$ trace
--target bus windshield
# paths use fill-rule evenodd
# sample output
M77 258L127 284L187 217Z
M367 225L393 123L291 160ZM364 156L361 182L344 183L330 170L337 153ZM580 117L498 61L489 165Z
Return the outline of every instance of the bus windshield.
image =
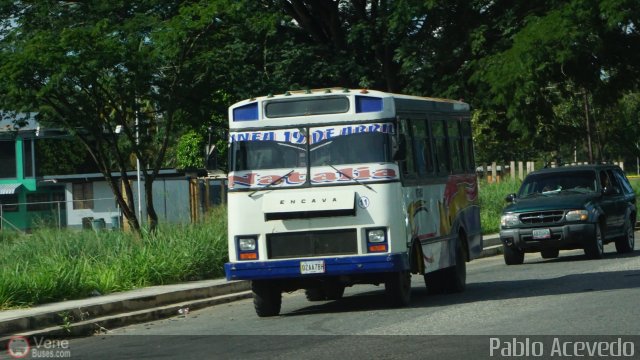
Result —
M340 134L328 137L319 135L314 138L314 135L325 133L333 128L319 128L315 129L311 129L312 139L310 147L310 165L314 167L318 166L352 164L377 163L391 162L391 141L389 132L376 131Z
M263 131L233 134L231 138L232 152L231 166L233 171L306 168L308 160L311 167L333 165L375 163L391 162L391 136L394 130L393 124L389 123L378 124L354 125L304 128L288 130ZM307 157L307 142L309 142L309 153Z
M291 169L301 167L306 167L306 144L301 144L297 145L285 142L277 141L239 141L234 143L232 163L234 171L276 169Z

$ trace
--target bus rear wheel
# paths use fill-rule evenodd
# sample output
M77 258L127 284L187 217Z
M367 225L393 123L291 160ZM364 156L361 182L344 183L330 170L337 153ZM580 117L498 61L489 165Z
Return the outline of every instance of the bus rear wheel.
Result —
M277 316L280 312L282 299L281 294L281 290L276 286L265 281L252 281L253 300L256 313L260 317L264 317Z
M460 236L456 246L456 264L452 267L445 269L445 290L449 293L456 293L463 292L466 287L466 254L465 249L462 245L462 241L466 241L464 237Z
M428 273L424 274L424 279L425 285L427 289L428 294L431 295L441 294L445 292L445 282L442 270L437 270L439 271L435 271Z
M409 271L400 271L402 272L388 273L385 282L385 295L390 306L397 307L406 306L410 303L411 293L411 275Z
M464 238L460 237L456 245L456 263L454 266L428 273L424 274L424 280L427 288L427 292L432 295L446 293L454 293L463 292L466 287L466 254L461 242Z

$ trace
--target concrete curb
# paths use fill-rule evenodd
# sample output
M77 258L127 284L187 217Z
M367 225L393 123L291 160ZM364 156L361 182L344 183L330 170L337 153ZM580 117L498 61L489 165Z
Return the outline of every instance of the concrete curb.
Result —
M182 284L149 287L128 292L111 294L92 298L49 304L27 309L12 310L0 312L0 348L6 347L13 334L29 337L68 337L89 335L107 331L111 328L180 315L180 311L189 311L251 297L249 281L238 281L228 282L223 279L212 280Z
M483 249L481 253L480 258L489 257L503 254L502 253L502 243L500 240L499 234L493 234L489 235L483 236Z
M179 315L184 316L189 311L252 297L249 281L235 281L229 282L223 279L217 279L190 283L150 287L122 293L111 294L92 298L54 303L27 309L11 310L0 312L0 348L6 348L7 344L14 334L31 338L36 337L66 337L83 336L106 332L110 329ZM484 246L480 258L502 254L502 247L498 234L484 236Z

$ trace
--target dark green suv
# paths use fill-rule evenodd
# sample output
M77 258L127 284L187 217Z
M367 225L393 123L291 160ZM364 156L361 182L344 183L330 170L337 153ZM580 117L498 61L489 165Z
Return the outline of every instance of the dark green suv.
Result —
M587 257L594 259L603 258L604 244L614 242L618 253L632 252L635 244L634 227L636 220L636 198L633 190L622 170L616 165L581 165L544 169L530 173L524 180L517 194L510 194L506 199L510 204L505 207L501 219L500 238L503 244L506 265L523 264L525 252L541 252L542 258L556 258L560 250L571 249L583 249Z

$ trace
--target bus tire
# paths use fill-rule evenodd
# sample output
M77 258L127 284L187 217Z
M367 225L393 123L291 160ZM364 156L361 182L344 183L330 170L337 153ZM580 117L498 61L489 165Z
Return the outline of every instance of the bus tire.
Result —
M281 294L281 290L276 286L266 281L252 281L253 300L256 313L260 317L264 317L277 316L280 312L282 299Z
M395 307L407 306L410 302L411 294L411 273L408 271L399 271L401 272L388 273L385 282L385 294L389 305Z
M463 292L466 287L466 254L465 249L462 243L465 239L461 233L456 244L456 263L454 266L444 269L444 285L446 293L456 293Z
M445 280L443 274L443 270L438 270L428 273L424 273L424 279L425 285L427 289L427 293L430 295L434 295L441 294L445 292Z

